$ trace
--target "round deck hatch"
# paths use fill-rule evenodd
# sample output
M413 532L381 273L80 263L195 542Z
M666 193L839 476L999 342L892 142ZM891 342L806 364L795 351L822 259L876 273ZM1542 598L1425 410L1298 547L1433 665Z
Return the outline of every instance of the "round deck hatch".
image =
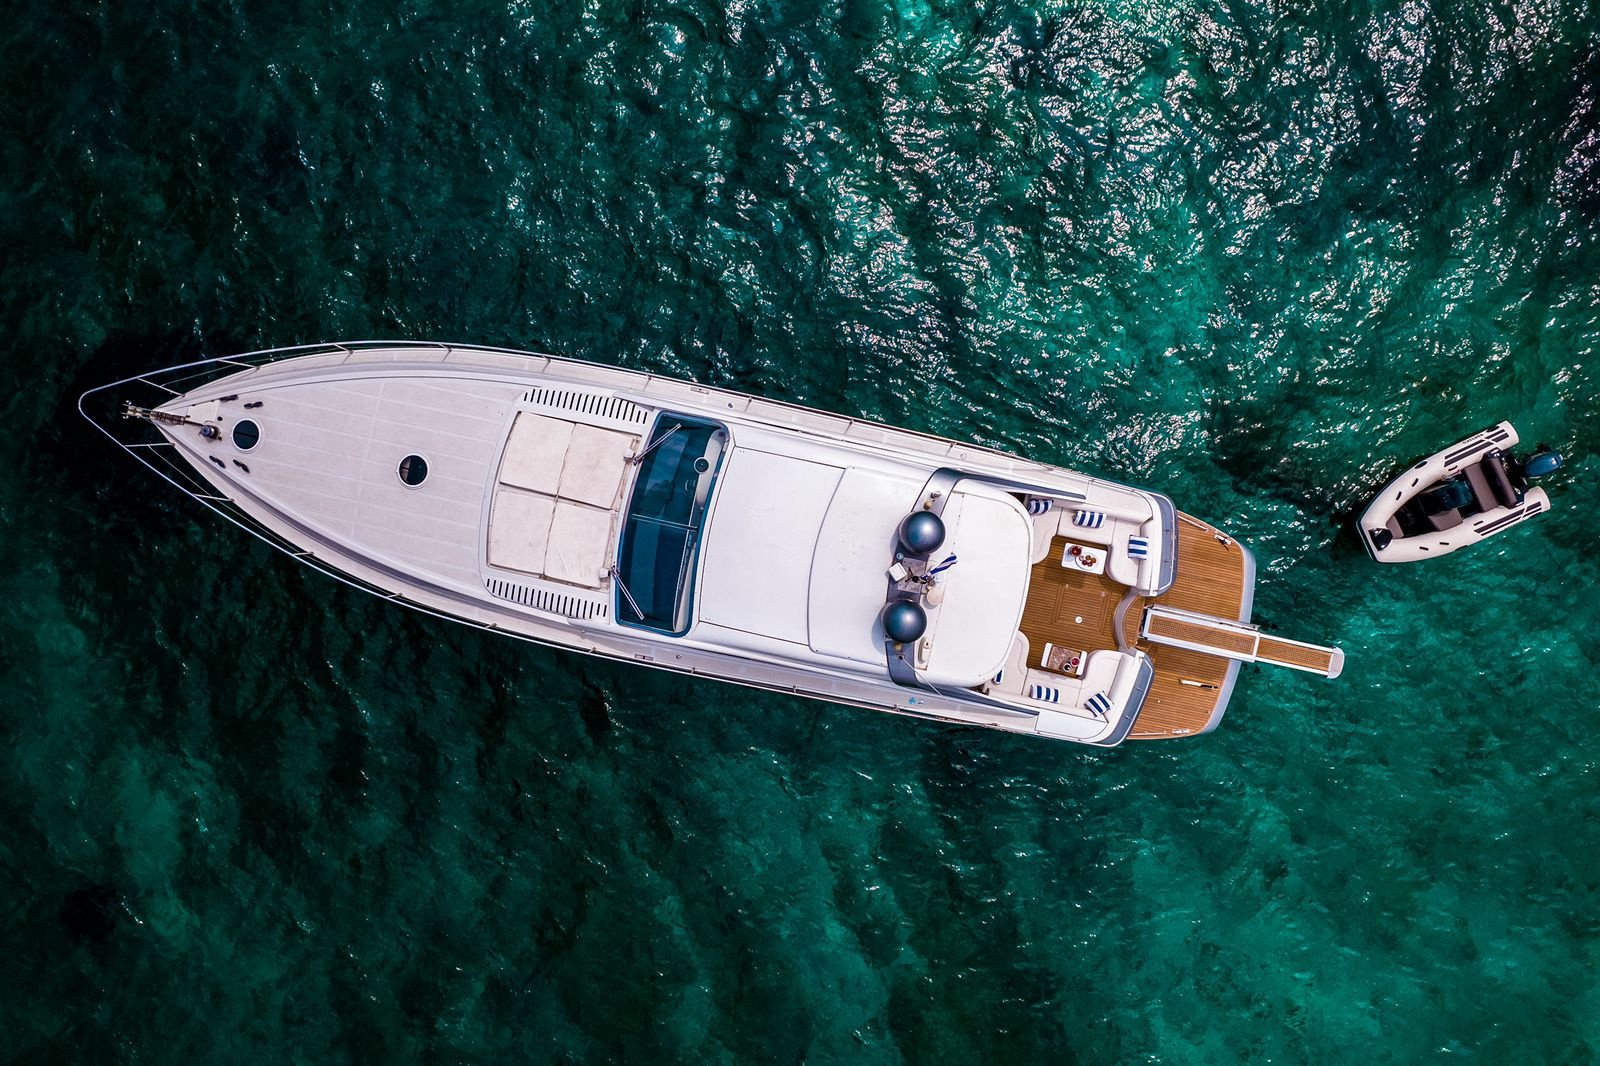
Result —
M257 445L260 439L260 429L257 423L247 418L236 423L232 429L232 440L236 447L243 451L250 451Z
M425 480L428 474L428 465L425 459L419 455L411 454L401 460L398 469L398 475L403 484L409 487L416 487L421 485Z

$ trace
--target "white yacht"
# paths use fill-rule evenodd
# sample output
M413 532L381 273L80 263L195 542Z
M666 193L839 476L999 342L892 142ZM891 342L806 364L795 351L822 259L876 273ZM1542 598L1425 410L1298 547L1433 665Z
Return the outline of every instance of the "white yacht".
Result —
M121 446L196 499L300 560L392 600L448 618L576 651L873 709L1097 745L1208 733L1222 719L1241 663L1261 661L1336 677L1342 652L1266 634L1250 623L1255 568L1250 551L1210 525L1176 511L1165 496L974 446L688 382L568 359L467 345L368 341L272 351L205 361L119 381L84 394L79 409Z

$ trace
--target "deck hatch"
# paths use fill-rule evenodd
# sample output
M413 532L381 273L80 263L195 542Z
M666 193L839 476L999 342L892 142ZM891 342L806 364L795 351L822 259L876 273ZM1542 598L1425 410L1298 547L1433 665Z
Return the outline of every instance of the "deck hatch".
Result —
M251 419L244 419L235 423L232 430L232 441L241 452L248 452L254 449L259 442L261 435L259 425Z
M414 488L420 486L427 478L429 470L427 461L422 456L415 454L409 454L401 460L397 468L397 474L402 483L408 487Z

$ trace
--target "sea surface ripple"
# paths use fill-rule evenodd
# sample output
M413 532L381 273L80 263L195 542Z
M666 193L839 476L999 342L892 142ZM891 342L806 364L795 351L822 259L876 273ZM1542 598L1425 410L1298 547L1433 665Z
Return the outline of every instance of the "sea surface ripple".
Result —
M787 1061L912 1062L1589 1062L1600 1058L1600 645L1591 500L1600 461L1600 10L1593 1L971 0L710 0L48 4L23 0L0 27L0 413L0 958L0 1059L21 1062ZM1158 489L1253 546L1261 565L1256 617L1286 635L1341 644L1349 666L1339 681L1249 669L1217 734L1104 752L874 715L535 649L396 609L321 578L227 528L96 439L72 408L83 387L194 357L361 337L433 338L538 349L702 381L981 442ZM1368 496L1398 466L1503 417L1570 456L1548 517L1471 551L1410 568L1370 564L1349 529Z

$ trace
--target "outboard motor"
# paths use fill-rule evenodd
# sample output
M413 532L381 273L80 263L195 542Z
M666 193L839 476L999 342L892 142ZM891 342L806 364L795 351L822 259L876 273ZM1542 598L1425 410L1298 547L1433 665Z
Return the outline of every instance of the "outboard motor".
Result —
M1542 443L1538 446L1541 450L1530 456L1520 464L1522 477L1526 480L1548 476L1563 467L1563 457L1558 453L1548 449L1547 445Z

